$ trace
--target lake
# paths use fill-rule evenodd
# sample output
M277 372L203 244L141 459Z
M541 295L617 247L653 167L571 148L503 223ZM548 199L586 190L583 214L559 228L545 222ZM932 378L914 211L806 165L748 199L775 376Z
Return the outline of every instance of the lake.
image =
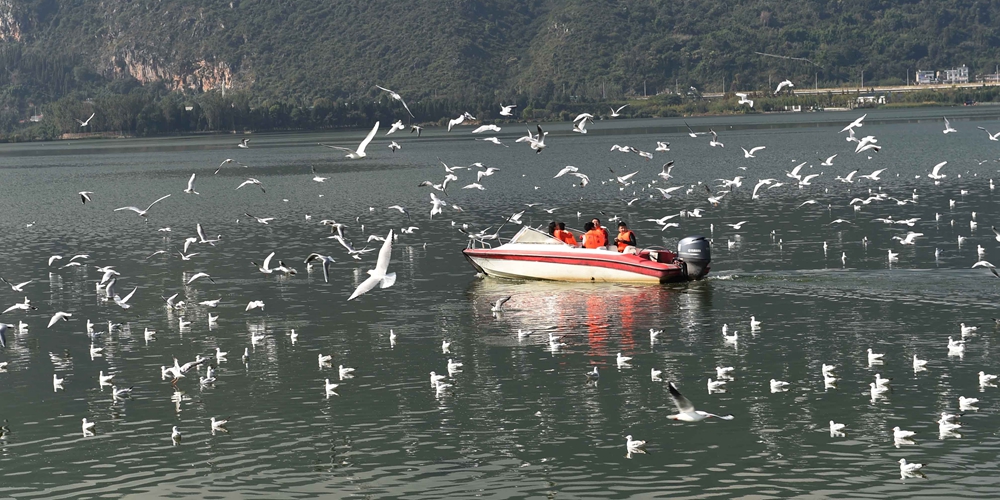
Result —
M707 134L691 138L682 119L598 120L581 136L567 123L545 124L547 148L539 155L516 141L524 125L504 125L498 136L509 148L475 140L470 127L385 136L385 122L362 161L317 144L355 147L368 131L250 135L249 149L238 149L238 135L1 145L0 204L6 236L1 275L25 291L0 290L3 308L29 298L36 310L6 312L7 347L0 352L0 416L9 430L0 439L1 496L16 498L113 497L558 498L990 497L998 486L1000 388L979 385L978 372L1000 373L997 298L999 280L973 262L1000 258L994 231L999 211L990 180L998 175L1000 146L976 126L1000 133L1000 107L872 109L856 134L876 136L881 152L857 154L840 130L862 111L693 118L686 121L697 133L714 129L724 147L710 147ZM462 255L468 230L497 229L506 217L523 210L523 222L536 227L558 219L579 230L591 217L629 222L641 246L674 246L684 236L700 234L714 239L712 273L703 281L678 285L578 284L510 281L478 277ZM346 300L375 264L376 251L355 260L333 238L324 218L342 223L357 248L379 248L369 237L397 233L389 269L398 275L395 285ZM462 208L429 218L431 189L417 184L444 179L444 164L461 167L477 162L500 170L480 181L485 190L466 189L477 169L461 170L442 198ZM736 416L733 421L676 422L667 379L703 410ZM208 355L218 381L203 386L195 369L174 383L159 367L193 360ZM103 298L97 266L114 266L120 296L138 287L126 310ZM942 412L957 413L959 396L979 398L978 410L965 410L958 433L941 435L936 422ZM270 252L299 273L288 277L262 273L256 268ZM746 179L715 208L706 191L738 175ZM949 355L948 337L962 338L960 323L977 326L962 356ZM651 220L700 206L703 217L677 217L680 227L662 230ZM303 261L312 251L334 257L327 284L318 265L308 271ZM671 144L651 160L610 150L615 143L653 152L658 140ZM441 391L431 387L429 372L447 373L448 359L464 364ZM190 261L178 255L199 223L216 245L192 243ZM735 367L724 392L707 392L718 365ZM900 479L898 459L927 464L924 478ZM873 401L868 387L877 374L891 378L891 391ZM119 400L97 380L101 370L133 395ZM583 189L569 176L552 178L565 165L574 165L592 181ZM800 174L822 174L801 189L785 173L805 161ZM787 183L750 199L758 178ZM912 444L894 444L892 427L916 431ZM644 453L627 454L625 435L648 441ZM874 201L855 211L849 202L881 192L895 198ZM144 218L118 207L144 207L168 193ZM836 365L837 383L825 386L821 365ZM656 176L668 160L676 162L669 183ZM911 231L922 233L911 246L891 239ZM489 312L492 301L511 295L501 315ZM228 419L227 432L210 430L210 417ZM666 200L653 187L686 186ZM846 424L843 437L830 437L830 420ZM868 349L884 354L884 364L869 367ZM769 380L789 381L788 391L772 393ZM162 298L175 294L185 305L170 310ZM912 370L913 355L929 361L925 372ZM339 365L356 368L351 379L338 380ZM723 340L723 324L740 336L735 344ZM559 335L566 346L552 351L547 334ZM92 436L82 433L81 418L97 423ZM626 188L609 179L636 171ZM943 160L940 185L926 177ZM583 375L596 366L602 375L595 385ZM57 310L73 316L46 328ZM615 366L618 352L633 358L625 368ZM853 184L834 180L858 168ZM912 226L875 221L917 218ZM264 310L244 310L253 299L265 302ZM197 195L183 193L192 172ZM857 178L885 168L879 181ZM958 133L942 134L946 115ZM746 159L740 148L766 147ZM250 176L262 185L235 189ZM517 229L508 223L499 234L508 239ZM324 379L341 385L328 397ZM80 253L82 266L62 267ZM216 309L198 304L221 298ZM52 374L65 380L54 392ZM649 329L664 331L651 343ZM230 354L217 362L216 347ZM79 191L94 193L83 205Z

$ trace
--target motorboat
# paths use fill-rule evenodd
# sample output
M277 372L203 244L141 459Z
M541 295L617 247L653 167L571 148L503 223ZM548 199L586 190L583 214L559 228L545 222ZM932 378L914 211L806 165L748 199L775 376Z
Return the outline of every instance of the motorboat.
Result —
M494 247L487 241L471 238L463 254L477 271L485 275L505 278L587 282L640 282L663 283L697 280L706 276L710 269L710 245L708 240L700 235L681 239L676 252L661 248L643 248L630 252L620 253L613 247L590 249L575 247L559 240L548 233L525 225L507 242Z

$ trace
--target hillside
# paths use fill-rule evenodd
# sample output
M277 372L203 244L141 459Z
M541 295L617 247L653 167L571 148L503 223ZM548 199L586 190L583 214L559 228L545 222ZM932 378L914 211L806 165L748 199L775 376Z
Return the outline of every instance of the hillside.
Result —
M97 117L94 127L154 133L164 127L210 129L245 126L295 126L303 120L334 126L351 123L337 107L352 108L358 121L377 111L375 83L397 90L410 102L418 120L435 120L457 109L491 109L500 101L543 107L553 102L615 100L689 87L710 91L763 90L786 77L801 86L855 84L864 70L866 84L901 83L917 69L943 69L967 63L973 74L991 72L1000 62L1000 4L978 0L838 0L749 0L726 2L703 0L538 0L511 2L492 0L284 2L266 1L164 0L152 2L117 0L0 0L0 57L7 70L0 78L0 129L7 131L39 105L55 118L55 129L71 130L85 98L104 99L104 105L120 108L117 118ZM258 110L258 116L230 117L200 97L226 85L233 109ZM170 116L195 100L197 117ZM307 109L314 116L291 117L291 108ZM811 62L765 57L755 52L807 59ZM315 116L317 105L333 114Z

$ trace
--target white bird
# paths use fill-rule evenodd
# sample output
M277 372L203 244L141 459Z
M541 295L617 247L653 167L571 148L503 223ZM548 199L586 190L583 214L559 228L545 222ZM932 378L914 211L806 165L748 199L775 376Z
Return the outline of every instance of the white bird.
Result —
M387 145L388 148L393 152L394 152L401 149L401 147L397 142L393 141L391 141L389 145Z
M339 365L338 368L339 379L342 380L353 377L354 376L350 374L355 371L355 368L345 367L343 365Z
M732 374L735 369L731 366L725 367L716 367L717 379L723 379L732 380L733 378Z
M248 311L259 308L259 309L263 310L265 306L264 302L260 300L253 300L249 301L244 311Z
M449 358L447 364L447 369L449 376L462 371L461 368L464 364L460 362L456 362Z
M654 368L651 368L650 373L651 377L651 381L655 382L659 381L663 381L662 380L660 376L662 374L662 370L658 370Z
M333 356L331 355L325 355L321 353L319 354L318 355L318 364L319 364L321 368L325 366L330 364L332 362Z
M897 262L898 260L898 253L894 253L890 248L888 251L888 259L890 263L893 262Z
M251 260L251 264L257 267L259 271L265 274L272 274L274 271L274 269L270 267L270 263L276 252L273 251L264 259L263 264L259 265L255 262Z
M228 360L227 359L228 352L222 351L218 346L216 349L216 359L217 363L220 363Z
M990 386L994 385L999 376L991 374L987 374L981 370L978 374L978 377L980 386Z
M748 94L744 93L735 93L736 96L740 98L737 104L748 104L752 109L754 106L754 102L752 99L748 99Z
M892 378L883 378L879 375L881 374L876 373L875 378L875 382L877 386L884 387L888 387L889 383L891 382Z
M996 141L1000 140L1000 131L996 134L990 134L990 132L986 129L984 127L978 126L977 128L986 132L988 137L990 141Z
M944 118L945 124L945 128L943 131L944 134L953 133L957 132L957 130L951 127L949 120L945 117Z
M966 326L965 323L960 323L960 331L963 337L970 335L974 335L978 328L979 327L973 326Z
M791 81L786 79L778 84L777 88L775 89L774 94L777 95L781 90L785 88L789 88L790 89L794 87L794 85Z
M85 120L81 120L77 119L78 123L79 123L81 128L87 126L95 115L97 113L92 113L92 115Z
M471 133L477 134L488 131L500 132L502 128L494 124L489 124L487 125L482 125L473 130Z
M249 138L243 138L237 145L239 148L244 149L248 149L249 147Z
M914 431L904 430L897 426L892 429L893 431L893 437L895 441L904 440L912 438L917 434Z
M619 368L629 366L628 360L629 361L633 358L631 357L624 356L620 353L621 352L617 353L616 363Z
M345 157L351 159L356 159L365 158L367 155L365 150L377 132L380 122L376 121L372 129L366 137L355 150L343 147L320 144L329 148L349 152Z
M616 117L620 116L620 111L629 105L627 104L626 104L616 109L612 107L610 108L611 112L610 116L612 117Z
M112 388L112 393L113 399L124 399L130 397L133 389L133 387L124 388L120 388L120 389L113 385Z
M388 93L391 98L400 102L404 107L410 115L412 119L413 117L412 113L409 109L405 102L400 95L396 92L378 85L374 85L378 88Z
M863 116L856 119L841 130L839 133L842 133L846 131L852 131L853 128L858 127L863 127L863 120L866 118L867 114L864 114Z
M133 211L142 217L148 217L148 211L157 203L171 196L172 195L168 194L151 203L144 211L136 207L132 206L121 207L114 209L114 211L129 210Z
M447 129L450 132L454 126L462 124L466 120L473 120L477 119L467 112L464 113L458 117L454 119L449 120L449 123Z
M329 268L331 264L336 262L332 257L321 255L317 253L311 253L304 262L308 265L315 261L320 261L322 264L324 278L324 282L329 282Z
M913 356L913 367L914 371L920 371L926 369L927 360L920 360L915 353Z
M641 448L645 446L646 441L642 440L633 440L631 435L626 435L626 447L628 453L644 453Z
M870 174L857 176L860 178L866 178L871 180L876 181L880 180L879 175L887 169L882 168L884 169L880 169L876 170Z
M656 337L660 334L663 333L663 329L659 330L651 328L650 329L650 340L651 344L655 341Z
M713 130L710 130L711 135L712 134L713 138L709 143L710 146L714 147L718 146L719 147L723 147L724 149L724 144L718 141L718 137L717 133Z
M433 371L431 372L430 373L430 381L432 386L434 386L440 383L447 378L445 375L438 375Z
M261 189L263 193L267 193L263 186L261 181L255 178L248 178L240 184L236 189L236 190L240 189L245 186L250 185L255 185Z
M919 233L911 231L910 230L905 237L893 236L892 239L899 240L901 244L906 245L914 245L916 238L924 235L923 233Z
M503 311L503 305L513 297L511 296L507 296L497 299L491 306L491 312L495 313Z
M830 427L830 433L831 437L840 437L844 434L841 432L845 429L846 425L841 423L835 423L832 419L829 423Z
M934 166L931 173L926 176L937 181L948 176L940 173L941 168L945 166L949 162L943 161Z
M480 141L489 142L494 144L499 145L506 147L509 147L498 139L498 138L494 136L495 137L478 138L475 140Z
M766 148L765 146L761 146L757 147L754 147L748 151L746 148L741 147L744 153L745 158L755 158L754 153L755 153L760 150L762 150Z
M104 375L102 369L99 373L99 385L101 386L110 385L110 383L114 376L113 374L108 375Z
M95 422L89 422L85 416L82 420L82 431L85 436L93 434L94 429L96 424Z
M403 124L401 120L397 120L397 121L391 124L389 129L385 135L389 135L393 133L398 130L402 130L406 128L407 127Z
M500 107L501 105L501 111L498 113L502 116L512 116L512 109L517 107L517 105L503 105L501 102Z
M214 417L210 417L210 430L214 432L215 431L225 431L225 425L228 424L228 420L222 419L217 419Z
M889 391L889 388L877 385L873 382L869 384L871 396L872 401L874 402L880 398L884 394Z
M192 173L189 179L186 187L183 192L189 194L195 194L197 195L201 193L196 192L193 187L196 175L196 173Z
M203 277L207 278L214 283L215 283L214 279L209 275L206 273L202 272L198 272L190 277L185 284L189 285L196 280Z
M787 382L774 379L770 379L770 389L772 393L779 392L783 392L791 385Z
M716 380L714 381L710 378L708 378L707 387L710 394L716 391L724 391L727 381L723 380Z
M92 192L86 191L85 191L78 192L81 198L83 204L85 204L89 201L91 201L91 199L90 195L95 194Z
M869 366L874 364L881 363L885 353L874 353L871 348L868 348L867 352L868 358L867 356Z
M686 397L681 394L671 381L668 381L668 388L673 401L678 410L677 414L667 416L668 419L692 422L697 422L714 417L726 420L733 420L735 416L731 415L722 416L698 410L696 410L694 406Z
M979 402L979 398L967 398L960 395L959 400L960 411L972 411L979 409L974 405Z
M60 320L67 321L70 316L71 318L73 314L60 311L52 316L48 324L47 328L50 328Z
M900 458L898 462L900 465L900 470L901 478L906 479L904 478L915 476L920 476L924 475L919 471L923 468L923 464L915 463L908 463L905 458Z
M391 255L391 249L393 237L393 230L390 230L383 244L379 250L375 268L368 271L369 277L360 284L348 299L351 300L373 289L377 284L381 288L386 288L392 286L396 280L396 273L387 273L388 267Z

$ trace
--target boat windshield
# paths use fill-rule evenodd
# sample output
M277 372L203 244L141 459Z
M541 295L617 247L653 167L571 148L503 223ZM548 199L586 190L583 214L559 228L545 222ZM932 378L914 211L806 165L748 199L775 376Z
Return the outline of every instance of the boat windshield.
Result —
M565 243L557 239L545 232L526 226L525 226L508 242L513 243L536 244L561 245L566 245Z

